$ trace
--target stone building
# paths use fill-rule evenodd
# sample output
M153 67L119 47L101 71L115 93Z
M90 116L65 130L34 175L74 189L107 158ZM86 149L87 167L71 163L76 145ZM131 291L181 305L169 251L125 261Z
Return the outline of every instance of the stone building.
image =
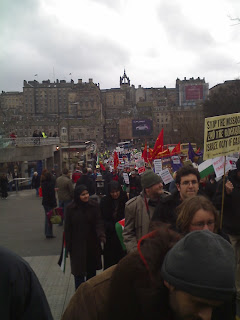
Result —
M136 88L132 84L124 69L123 76L120 76L119 88L115 88L100 90L99 84L94 84L92 79L84 83L80 78L77 83L73 81L57 80L53 82L47 80L40 83L36 81L24 81L23 92L17 92L1 93L0 98L0 129L8 134L13 130L20 136L31 136L34 130L47 132L48 134L56 132L62 142L75 141L84 141L93 140L99 145L107 144L106 146L114 145L118 142L130 139L137 143L145 139L154 143L160 131L164 128L164 143L168 144L191 139L201 141L200 131L203 125L202 103L209 94L209 88L204 78L177 79L175 88L158 87L154 88L144 88L140 85ZM133 123L141 124L138 131L133 128ZM143 132L148 125L151 130Z
M43 81L40 84L37 80L32 81L28 81L24 80L23 84L24 106L24 112L27 114L44 115L51 114L68 115L68 95L70 91L74 88L74 82L72 79L70 83L68 83L64 80L57 80L51 83L50 80Z

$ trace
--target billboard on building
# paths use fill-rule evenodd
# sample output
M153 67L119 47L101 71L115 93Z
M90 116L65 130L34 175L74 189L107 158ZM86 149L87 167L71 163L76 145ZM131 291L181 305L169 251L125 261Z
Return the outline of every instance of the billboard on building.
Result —
M152 134L153 130L153 125L152 120L148 119L143 119L145 120L132 120L132 131L133 137L148 136Z
M203 85L186 85L185 88L185 99L186 101L191 100L198 100L203 99Z

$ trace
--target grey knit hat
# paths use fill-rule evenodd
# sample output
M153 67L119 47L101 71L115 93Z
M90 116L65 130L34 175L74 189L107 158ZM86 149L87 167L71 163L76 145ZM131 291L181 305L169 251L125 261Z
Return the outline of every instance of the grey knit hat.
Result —
M163 181L162 180L161 177L156 174L151 170L147 169L141 176L141 184L143 189L148 188L149 188L154 185L159 183Z
M178 242L174 246L166 255L163 263L161 271L163 279L173 286L177 289L188 293L194 296L208 299L225 301L232 299L235 292L235 260L234 251L230 243L229 243L220 236L207 230L191 232Z

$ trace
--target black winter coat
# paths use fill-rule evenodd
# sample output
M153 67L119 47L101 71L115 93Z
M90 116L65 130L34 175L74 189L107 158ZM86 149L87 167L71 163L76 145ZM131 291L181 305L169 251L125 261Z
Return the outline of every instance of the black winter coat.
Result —
M234 188L231 194L227 195L225 190L224 200L223 221L223 231L228 234L233 235L240 235L240 184L240 180L238 180L236 175L236 171L231 175L230 175L228 179L233 183ZM218 185L217 188L216 194L213 201L216 207L220 212L221 210L222 198L222 185L223 181L221 180Z
M105 230L106 238L106 243L104 247L104 270L111 266L117 263L125 254L123 250L117 235L115 228L115 223L125 218L125 204L128 200L127 193L121 190L120 196L117 202L114 201L110 195L108 195L101 199L100 205L102 218L103 218Z
M78 207L73 203L67 207L66 213L65 226L64 228L65 232L66 246L67 250L70 254L71 266L71 271L74 276L84 276L88 272L93 272L97 269L101 269L101 251L100 240L105 237L104 230L103 221L102 221L98 204L92 200L89 200L89 202Z
M42 205L51 208L51 209L57 207L57 205L55 193L54 182L53 180L47 181L46 180L41 182L42 192Z
M46 297L37 277L27 262L19 256L5 248L0 247L0 259L1 263L0 270L1 295L0 304L0 311L1 319L18 320L53 320L49 306Z
M37 176L33 175L32 180L32 187L35 188L39 188L40 186L40 178L37 174Z

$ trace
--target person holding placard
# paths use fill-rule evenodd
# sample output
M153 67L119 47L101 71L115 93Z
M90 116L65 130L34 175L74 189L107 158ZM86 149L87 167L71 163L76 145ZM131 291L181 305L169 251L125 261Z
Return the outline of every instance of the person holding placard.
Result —
M237 266L236 267L236 277L237 299L237 315L240 316L240 216L239 212L240 204L240 157L236 163L236 170L230 171L226 180L224 191L223 221L223 231L229 235L232 244L235 252ZM221 181L217 188L216 194L214 198L214 203L217 209L221 210L222 204L222 189L223 181Z

